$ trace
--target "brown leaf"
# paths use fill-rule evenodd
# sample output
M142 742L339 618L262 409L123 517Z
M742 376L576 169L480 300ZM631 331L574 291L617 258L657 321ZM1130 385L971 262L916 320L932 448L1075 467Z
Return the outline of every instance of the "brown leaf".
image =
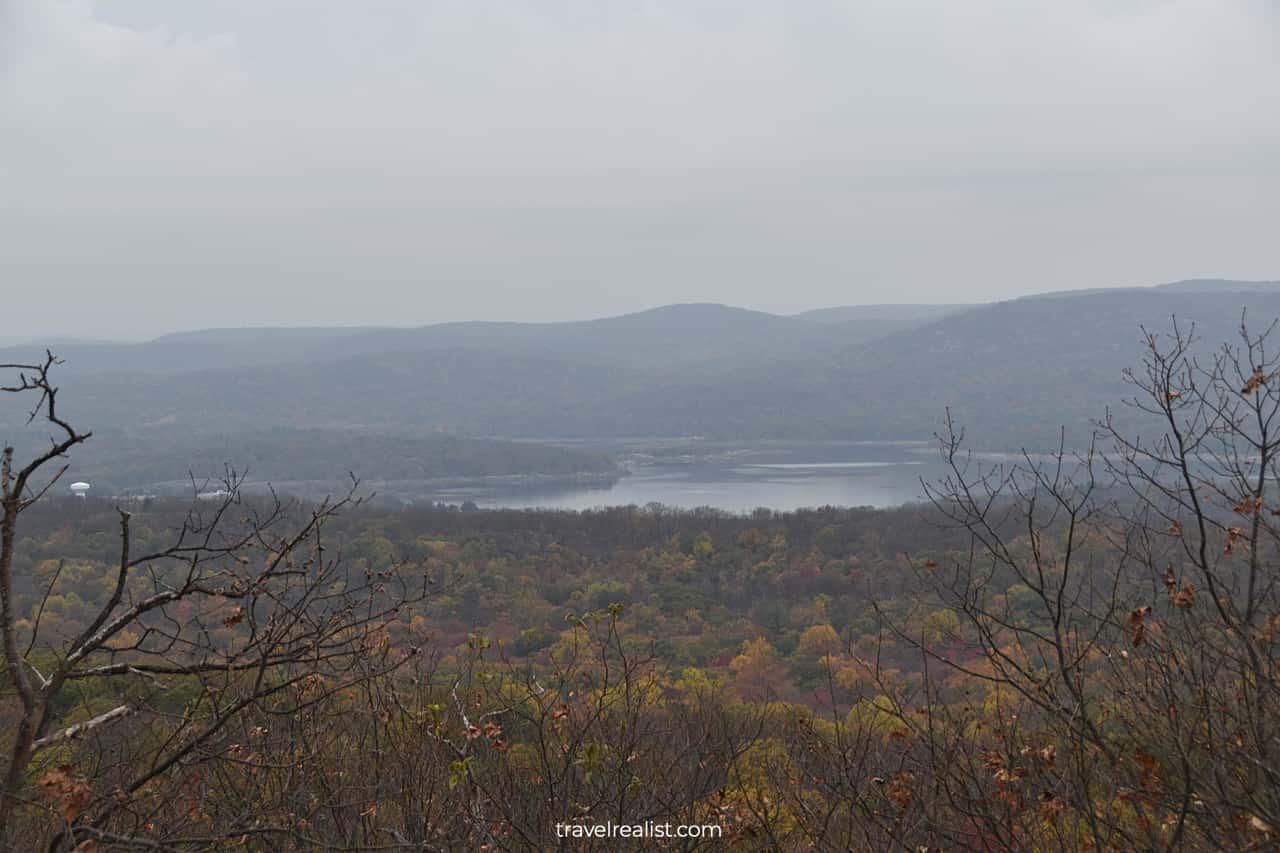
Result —
M1256 371L1248 380L1241 390L1241 394L1247 396L1253 393L1267 382L1270 377L1261 371Z
M1261 508L1263 501L1261 497L1244 497L1233 507L1233 511L1239 514L1246 515L1256 514Z
M1177 581L1175 573L1171 565L1167 567L1163 576L1163 582L1167 590L1171 593L1176 586Z
M1167 529L1168 534L1179 535L1182 531L1182 524L1176 519L1172 521Z
M1038 798L1040 803L1038 813L1041 819L1051 822L1054 822L1063 808L1063 802L1051 791L1045 791Z
M1244 531L1241 527L1235 526L1231 526L1226 529L1226 538L1224 548L1224 554L1229 555L1234 554L1234 544L1244 535Z
M913 797L913 777L911 773L905 771L895 774L889 781L886 794L892 803L900 810L904 810L911 804Z
M1280 613L1271 613L1266 619L1261 634L1263 640L1268 644L1273 643L1280 632Z
M1180 591L1172 595L1172 603L1177 607L1184 609L1189 609L1193 606L1195 599L1195 589L1194 585L1190 583L1186 583Z
M244 607L238 606L231 611L229 615L223 618L222 623L226 628L232 628L241 622L244 617Z
M1140 782L1143 788L1149 791L1154 789L1158 784L1159 779L1158 766L1156 758L1140 749L1134 752L1134 757L1140 768Z
M92 791L85 779L77 774L72 764L63 764L46 771L36 782L45 798L61 812L65 820L70 823L75 821L92 799Z
M1129 613L1125 620L1125 624L1130 630L1132 644L1136 647L1142 645L1145 639L1146 631L1145 618L1150 612L1150 606L1145 606L1134 610Z

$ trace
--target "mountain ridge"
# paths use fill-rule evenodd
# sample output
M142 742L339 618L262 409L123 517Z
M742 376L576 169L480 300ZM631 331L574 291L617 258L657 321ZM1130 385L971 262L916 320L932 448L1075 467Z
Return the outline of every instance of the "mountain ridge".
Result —
M1087 443L1092 421L1109 407L1123 418L1123 369L1140 363L1142 327L1165 330L1173 316L1195 323L1203 348L1236 339L1243 310L1259 329L1280 315L1280 285L1192 279L1167 286L1079 291L1052 299L1022 298L952 310L902 327L872 317L867 324L806 320L706 303L667 306L601 320L546 324L440 324L419 330L339 331L292 330L265 347L261 330L236 336L237 347L163 344L127 351L130 357L165 358L164 370L133 370L127 358L58 371L64 413L104 436L102 453L185 443L229 448L254 431L315 429L374 434L486 436L518 439L701 436L726 440L789 439L815 440L926 439L938 430L948 408L980 448L1006 450L1055 445L1062 425L1077 443ZM24 433L22 413L0 414L0 441Z
M929 321L962 311L1009 302L1050 297L1074 297L1126 292L1254 292L1280 288L1280 279L1191 278L1149 286L1094 287L1048 291L989 302L877 302L820 307L793 314L778 314L717 302L675 302L634 311L581 320L448 320L418 325L253 325L246 327L214 327L180 330L137 341L115 341L69 337L0 338L0 359L11 360L15 352L42 352L46 346L79 348L84 347L135 350L151 346L200 345L212 341L242 342L246 339L267 337L309 341L376 336L415 336L459 330L519 330L527 334L639 324L649 320L721 320L730 315L774 324L798 320L821 324L839 324L846 319L909 320Z

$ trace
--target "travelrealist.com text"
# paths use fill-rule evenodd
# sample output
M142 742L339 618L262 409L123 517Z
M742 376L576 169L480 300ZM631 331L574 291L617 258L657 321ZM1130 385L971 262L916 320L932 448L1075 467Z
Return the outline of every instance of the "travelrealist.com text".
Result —
M636 824L626 823L618 824L610 821L596 824L560 823L556 824L556 834L558 838L634 838L638 839L663 838L694 839L698 838L713 839L722 838L723 827L713 824L706 825L661 823L650 821Z

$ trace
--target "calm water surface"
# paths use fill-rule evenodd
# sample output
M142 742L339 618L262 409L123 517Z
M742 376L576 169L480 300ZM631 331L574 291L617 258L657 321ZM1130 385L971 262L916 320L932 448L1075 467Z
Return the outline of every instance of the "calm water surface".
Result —
M925 443L879 444L845 444L757 445L686 454L636 454L626 460L631 472L612 484L570 484L550 485L504 484L460 487L438 492L431 499L454 503L470 500L483 507L588 509L605 506L658 503L679 508L712 507L732 512L749 512L760 507L783 511L825 505L886 507L925 499L920 480L934 481L943 473L933 446Z

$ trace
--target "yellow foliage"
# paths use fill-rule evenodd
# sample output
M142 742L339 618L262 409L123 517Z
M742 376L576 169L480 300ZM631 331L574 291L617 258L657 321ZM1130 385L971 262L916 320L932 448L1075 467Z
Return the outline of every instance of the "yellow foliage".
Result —
M881 735L885 735L900 726L893 704L889 698L883 695L878 695L873 699L862 699L852 708L846 718L847 727L856 732L868 732Z
M811 627L802 634L799 643L799 651L806 656L819 657L836 653L840 650L841 645L839 636L833 627L828 624L819 624Z
M703 669L696 667L686 667L676 682L675 687L687 696L710 695L718 691L722 683L721 679Z

